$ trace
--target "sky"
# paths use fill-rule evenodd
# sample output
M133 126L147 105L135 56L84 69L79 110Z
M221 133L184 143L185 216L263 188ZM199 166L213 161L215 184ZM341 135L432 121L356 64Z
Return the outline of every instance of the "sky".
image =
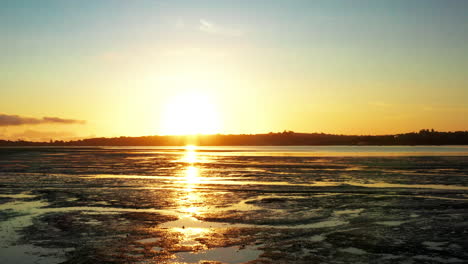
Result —
M320 132L342 134L388 134L409 132L427 128L443 131L468 130L468 1L397 0L387 1L311 1L253 0L222 1L158 0L150 1L68 1L2 0L0 7L0 139L24 139L28 140L71 139L102 136L107 137L194 133L260 133L273 131Z

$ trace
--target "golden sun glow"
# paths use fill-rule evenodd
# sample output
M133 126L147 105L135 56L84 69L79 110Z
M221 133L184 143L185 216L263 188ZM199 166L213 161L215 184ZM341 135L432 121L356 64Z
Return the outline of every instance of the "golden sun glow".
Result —
M163 111L162 124L163 134L172 135L184 135L207 134L214 134L219 132L220 128L220 123L217 109L214 102L209 96L199 93L189 93L177 96L169 100L168 103Z
M196 147L192 145L188 145L187 147L186 145L186 151L182 159L183 162L191 163L192 164L197 162L198 160L197 158Z

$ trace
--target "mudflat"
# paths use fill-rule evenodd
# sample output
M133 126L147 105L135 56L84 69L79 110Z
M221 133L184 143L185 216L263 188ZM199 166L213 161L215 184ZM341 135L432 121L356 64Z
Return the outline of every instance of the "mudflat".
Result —
M466 263L468 259L468 160L466 148L434 147L337 147L331 148L297 147L257 147L175 148L0 148L0 263L9 263Z

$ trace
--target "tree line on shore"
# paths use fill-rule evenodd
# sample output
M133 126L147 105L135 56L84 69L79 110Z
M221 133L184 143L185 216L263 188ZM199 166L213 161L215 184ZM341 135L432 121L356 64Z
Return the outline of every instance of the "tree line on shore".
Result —
M103 137L67 141L57 140L51 140L48 142L36 142L21 140L12 141L10 140L0 140L0 146L180 146L190 144L194 144L202 146L245 146L249 145L253 146L284 145L468 145L468 131L442 132L427 129L423 129L418 132L390 135L342 135L319 133L296 133L292 131L287 131L275 133L271 132L266 134L226 134L204 135L178 136L164 136L118 137L107 138Z

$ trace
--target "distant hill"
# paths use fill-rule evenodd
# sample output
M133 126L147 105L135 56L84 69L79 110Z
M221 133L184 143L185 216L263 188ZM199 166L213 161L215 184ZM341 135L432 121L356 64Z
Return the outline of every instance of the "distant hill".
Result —
M0 140L0 146L179 146L189 144L194 144L204 146L234 146L275 145L279 146L284 145L468 145L468 131L446 132L439 132L432 130L424 129L418 132L392 135L339 135L319 133L297 133L290 131L286 131L277 133L259 134L245 134L225 135L221 134L211 135L183 136L152 136L130 137L96 138L68 141L32 142L21 140L14 141L6 140Z

